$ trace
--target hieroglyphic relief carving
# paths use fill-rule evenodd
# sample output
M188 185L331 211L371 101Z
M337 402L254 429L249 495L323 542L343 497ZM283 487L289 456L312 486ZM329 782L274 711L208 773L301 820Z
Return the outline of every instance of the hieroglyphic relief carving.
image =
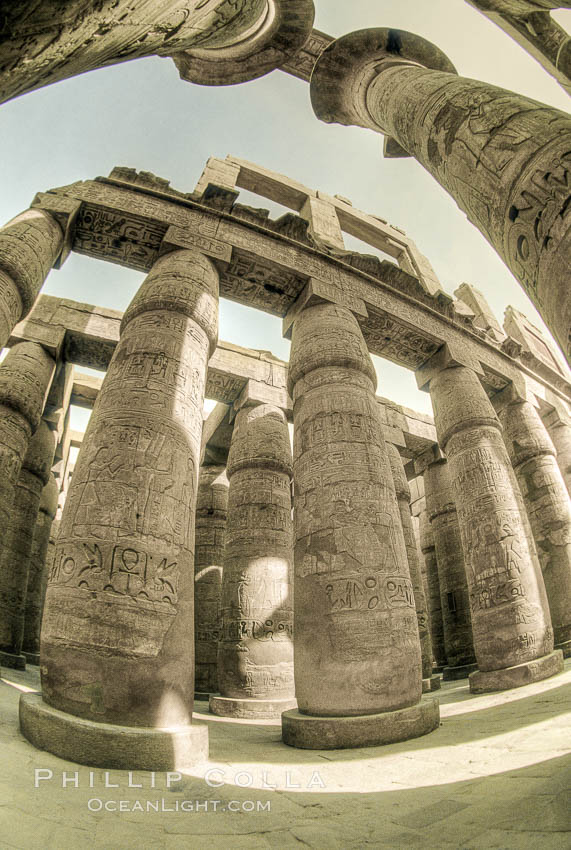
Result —
M295 527L296 692L301 711L316 715L345 715L375 712L412 704L419 699L421 671L417 624L404 540L377 406L374 399L375 373L357 322L349 309L331 304L320 304L303 309L295 319L289 375L289 390L294 400L294 470L296 486ZM393 674L396 665L406 672L396 684Z
M193 587L194 515L202 425L202 413L207 362L216 344L217 319L216 310L217 276L208 258L190 251L176 251L158 259L122 319L122 334L94 409L66 501L47 593L42 642L45 698L62 709L81 716L103 715L111 721L151 726L166 692L173 688L180 696L165 709L174 722L189 723L193 693ZM101 684L103 707L94 708L89 692L66 687L81 653L83 667ZM113 658L114 676L105 671L108 658ZM115 692L127 689L130 698L122 699ZM122 681L121 689L116 687L114 675Z
M363 331L366 342L377 354L400 363L416 368L428 359L439 348L439 343L419 333L418 329L412 329L403 324L399 324L391 317L376 310L368 308L369 315L364 326Z
M156 260L161 243L167 229L163 223L150 221L136 215L123 213L112 209L83 204L77 219L74 242L74 250L80 253L128 266L143 271L148 271Z
M262 700L268 716L275 714L274 702L293 701L293 609L291 597L292 570L291 469L291 451L286 419L282 411L268 404L242 409L237 414L228 461L229 492L222 594L222 634L218 652L218 670L220 693L224 699L211 700L211 708L218 714L240 715L238 700Z

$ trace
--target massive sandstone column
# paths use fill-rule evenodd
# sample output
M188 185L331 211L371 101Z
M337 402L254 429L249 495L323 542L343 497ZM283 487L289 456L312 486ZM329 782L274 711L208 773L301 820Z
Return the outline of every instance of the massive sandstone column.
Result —
M13 219L0 229L0 349L5 346L15 325L28 313L61 250L63 242L63 233L57 221L48 213L38 209L29 209Z
M548 599L554 633L554 647L563 651L564 656L571 656L571 503L556 460L554 447L535 407L529 402L521 398L506 396L505 390L494 398L494 405L503 428L503 436L523 497L538 553Z
M195 588L194 620L195 638L195 698L208 699L210 693L218 691L217 658L218 644L221 634L221 592L228 499L228 481L225 467L220 465L203 465L200 471L196 510L195 549Z
M455 503L446 460L428 464L424 472L425 492L427 517L430 522L434 541L437 564L445 649L447 664L443 672L443 680L453 680L464 678L477 669L464 555Z
M211 261L196 251L179 250L158 259L123 316L121 335L91 417L68 493L46 596L41 638L42 701L38 695L24 695L20 709L22 733L34 744L69 760L101 766L159 770L192 763L207 756L207 729L191 725L194 677L193 593L194 520L200 453L204 388L208 360L216 346L218 277Z
M294 647L296 694L300 711L285 712L281 720L284 743L304 748L336 748L387 743L428 733L438 724L439 712L435 699L420 703L422 670L416 613L404 538L375 395L376 374L357 321L349 309L328 302L304 308L294 321L288 383L294 406L295 577L294 584Z
M544 424L545 424L556 451L556 459L565 484L570 495L571 495L571 418L558 410L554 409L544 417Z
M501 426L475 371L437 356L430 380L430 389L439 444L447 457L457 510L470 597L475 652L479 670L470 674L470 687L475 693L514 687L545 678L562 670L563 657L560 650L553 651L553 634L543 579L523 501L501 434Z
M294 693L292 627L293 623L292 596L293 550L291 507L291 450L287 422L281 409L268 404L240 409L236 417L227 466L229 483L228 508L222 594L222 634L218 649L218 674L220 695L210 697L210 710L219 715L248 718L280 717L282 712L296 705Z
M428 519L426 509L419 516L419 542L424 561L424 572L427 590L426 594L428 609L434 660L436 670L440 673L447 664L444 635L444 631L438 570L434 540L434 536L431 525Z
M458 77L452 64L436 46L415 35L400 30L372 29L351 33L330 44L318 58L311 80L311 97L316 116L325 121L370 128L389 137L388 148L396 143L401 155L413 155L449 193L501 257L528 294L571 362L571 290L568 285L571 261L570 210L567 199L571 159L571 117L565 113L515 93L479 81Z
M15 487L31 437L39 425L45 402L55 370L55 361L39 344L22 341L11 349L0 367L0 528L3 533L0 539L0 553L6 541L5 532L9 527ZM10 608L12 603L11 596L3 597L0 586L0 605Z
M433 656L432 644L428 620L427 606L422 579L417 547L412 524L412 518L410 508L410 490L400 454L396 446L389 442L385 442L393 479L407 554L410 577L412 583L421 649L422 675L422 686L423 692L438 689L440 685L440 677L432 676Z
M22 651L28 663L39 664L40 641L40 630L48 573L47 555L52 528L57 509L59 492L54 475L50 474L48 481L42 490L38 514L34 531L32 547L30 555L24 619L24 636L22 646Z
M34 531L37 521L42 491L49 479L55 451L57 435L42 418L30 441L15 489L8 527L3 530L3 542L0 557L0 663L7 667L25 668L26 659L22 652L27 590Z

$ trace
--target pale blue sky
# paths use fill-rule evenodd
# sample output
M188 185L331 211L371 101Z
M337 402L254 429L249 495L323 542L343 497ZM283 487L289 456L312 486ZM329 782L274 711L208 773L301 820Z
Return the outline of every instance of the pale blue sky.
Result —
M109 173L116 164L154 172L182 191L192 191L208 157L233 154L285 174L309 186L351 198L354 206L382 217L405 230L430 259L445 289L451 293L464 280L481 288L500 320L508 302L524 312L540 326L544 327L526 296L492 249L435 181L412 159L384 160L381 154L382 138L369 131L320 123L313 115L307 84L278 71L251 83L225 88L198 87L181 81L172 60L153 58L126 63L71 79L21 97L0 107L0 136L2 140L0 221L7 220L28 206L36 192ZM488 81L568 111L569 98L541 67L495 26L461 0L316 0L316 28L335 36L366 27L391 26L409 30L435 42L449 56L461 74ZM43 292L124 310L142 279L141 274L72 254L61 271L51 273ZM221 304L220 338L250 347L268 349L287 360L290 345L281 338L281 320L224 300ZM412 408L430 412L429 395L417 391L413 374L375 357L379 380L378 392ZM571 31L571 11L559 11L556 18ZM76 427L83 425L83 417L73 417Z

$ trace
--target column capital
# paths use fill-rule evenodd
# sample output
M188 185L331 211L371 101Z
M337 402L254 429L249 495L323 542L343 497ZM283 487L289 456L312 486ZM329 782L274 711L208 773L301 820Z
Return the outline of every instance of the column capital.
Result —
M356 317L367 318L368 312L364 300L336 287L329 283L316 278L311 278L289 309L282 321L282 334L286 339L291 339L293 325L296 319L304 309L322 303L331 303L348 308Z
M461 350L456 343L446 343L433 355L415 371L415 376L418 388L425 391L429 390L431 380L442 371L448 368L459 366L463 366L469 369L479 376L483 376L484 372L479 361L472 357L468 352Z
M63 235L63 239L60 250L53 264L53 268L60 269L72 250L76 222L82 202L67 196L49 192L47 193L37 193L31 205L31 209L39 209L53 217L61 228Z

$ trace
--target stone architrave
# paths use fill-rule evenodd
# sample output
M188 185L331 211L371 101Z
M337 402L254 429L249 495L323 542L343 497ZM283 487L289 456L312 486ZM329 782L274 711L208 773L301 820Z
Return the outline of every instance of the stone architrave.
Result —
M67 495L46 595L41 637L42 695L23 695L20 705L21 731L33 744L72 761L107 767L160 770L187 765L207 757L207 728L191 724L194 689L194 523L200 454L206 365L216 346L217 332L218 275L211 261L197 251L177 250L158 259L122 318L121 336L93 410Z
M430 391L439 443L448 460L462 542L470 600L475 653L479 669L469 675L472 692L492 691L515 687L545 678L563 670L563 657L560 650L553 650L553 633L543 578L523 500L501 434L501 426L477 375L472 369L445 359L443 364L435 361L434 373L430 380Z
M195 698L208 699L210 694L218 691L217 661L218 644L221 634L221 619L220 614L223 564L228 501L228 481L224 465L203 465L200 470L196 510L195 543L195 559L194 563L195 577L195 617L194 621L195 635Z
M454 680L464 678L477 669L472 628L469 594L460 532L447 461L441 460L427 465L424 474L426 510L432 533L435 548L446 663L443 673L443 680Z
M294 649L296 692L299 710L282 714L283 742L302 748L338 748L380 744L425 734L438 725L439 711L436 699L420 703L422 671L417 619L404 537L375 394L376 374L357 320L348 308L330 303L319 303L301 310L294 321L288 386L294 404L295 568L294 595Z
M28 663L39 665L40 631L42 614L48 575L47 557L52 529L53 522L57 511L59 491L54 475L50 473L48 481L42 490L37 520L35 526L32 547L30 555L24 621L24 636L22 646L22 651Z
M494 405L503 428L503 436L522 494L536 545L548 599L554 635L554 647L562 650L565 657L571 656L571 503L556 460L554 446L534 406L528 401L516 398L503 405L499 398L505 391L494 398Z
M406 155L414 156L455 200L460 208L498 253L529 296L571 362L571 290L568 285L571 261L569 182L571 178L571 118L567 113L488 83L459 77L449 59L434 45L406 31L381 28L357 31L335 41L319 55L310 82L312 104L317 117L324 121L365 127L386 135Z
M437 560L433 534L431 524L428 519L426 509L424 509L419 516L419 543L424 562L424 574L426 582L426 595L428 610L435 667L439 673L447 666L447 660L445 648L444 631Z
M218 648L218 674L220 695L210 697L210 709L214 714L244 718L279 718L285 709L295 708L292 635L293 625L292 594L293 548L291 507L292 457L286 417L280 409L268 404L240 409L236 417L228 459L227 472L229 481L228 508L222 594L222 635Z
M440 677L432 675L433 653L428 617L427 604L422 579L417 547L413 529L410 507L410 490L400 454L396 446L389 442L385 442L398 504L408 561L409 571L413 590L420 642L422 667L422 685L423 693L440 688Z
M554 409L544 416L543 420L556 451L556 457L558 465L569 494L571 495L571 418L558 410Z
M34 535L43 489L48 482L56 446L56 435L43 418L30 441L15 488L8 526L5 531L0 560L0 661L4 666L24 669L26 660L22 650L29 568Z
M0 350L5 346L15 325L29 312L48 274L59 254L63 244L63 232L55 218L45 211L37 209L29 209L13 219L0 229Z
M0 529L5 530L9 528L15 488L31 437L39 425L45 402L55 371L55 361L39 344L23 341L12 347L0 367ZM2 599L2 591L0 587L0 605L10 608L12 604L11 598ZM4 535L0 540L0 557L6 539Z

